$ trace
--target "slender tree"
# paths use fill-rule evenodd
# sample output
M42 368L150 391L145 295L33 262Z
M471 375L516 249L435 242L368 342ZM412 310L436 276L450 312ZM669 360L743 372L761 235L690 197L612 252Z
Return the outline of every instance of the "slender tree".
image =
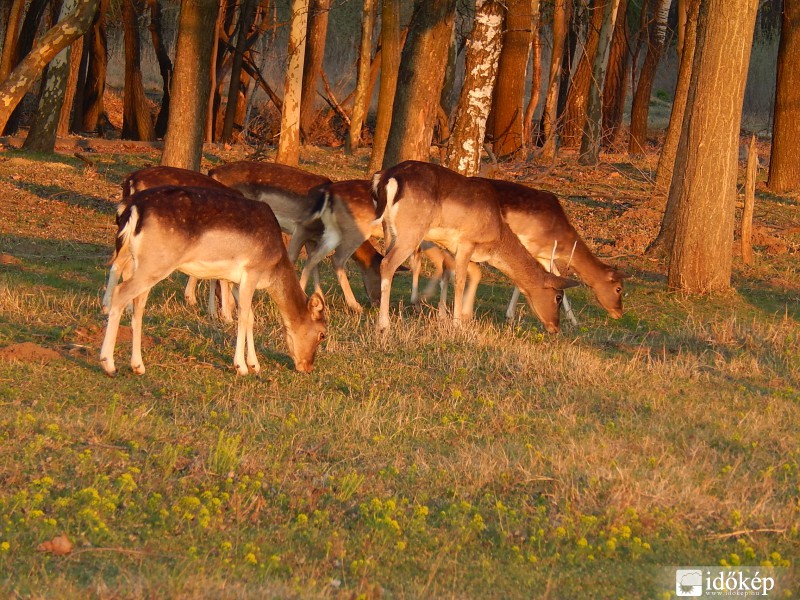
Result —
M16 66L12 72L0 85L0 130L3 130L11 114L47 64L61 51L82 35L88 29L97 7L98 0L77 0L75 11L60 21L45 34L23 60Z
M386 146L392 121L392 113L398 77L402 47L400 29L400 7L399 0L382 0L381 27L381 56L382 60L380 77L377 119L373 139L372 151L368 168L370 173L379 170L383 163Z
M210 87L208 75L211 63L211 52L219 0L182 0L179 18L175 66L172 84L171 113L165 137L161 164L194 170L198 170L200 166Z
M409 159L428 161L434 125L443 81L449 43L455 15L455 0L427 0L419 5L410 26L408 39L403 49L392 113L392 120L383 161L384 168Z
M320 76L324 57L331 0L311 0L308 21L308 28L305 57L304 57L300 115L301 128L303 132L308 132L313 124L314 108L317 95L317 86Z
M56 137L64 137L69 134L71 127L71 115L76 95L79 76L79 70L82 62L83 48L86 35L77 39L71 46L70 50L69 69L64 96L64 100L61 108L60 115L56 130Z
M100 0L98 9L87 37L87 56L86 79L85 84L77 86L82 96L81 107L75 121L77 130L89 132L96 131L105 116L103 97L104 96L108 56L107 47L106 18L108 0Z
M659 159L652 197L653 203L660 207L666 206L659 233L653 242L646 249L647 254L653 256L665 256L671 247L675 232L678 196L669 194L683 125L684 112L686 107L693 66L696 41L698 13L700 0L689 0L678 78L667 133Z
M292 16L289 42L288 61L285 80L283 106L281 122L281 131L277 153L276 162L293 166L297 166L299 159L300 138L299 134L303 68L305 51L309 0L293 0L292 7Z
M676 226L668 270L668 286L692 293L703 293L730 289L740 123L748 65L758 3L751 0L702 0L700 7L694 62L675 168L670 194L678 197Z
M65 95L69 69L71 46L67 45L50 62L46 68L44 82L35 116L23 146L26 151L49 153L54 151L58 124ZM59 17L59 21L63 21L76 10L77 0L63 0Z
M155 136L159 138L164 137L169 117L170 91L173 66L163 41L161 0L147 0L150 12L150 20L149 29L162 80L162 98L155 126Z
M622 120L627 89L627 75L630 64L630 53L628 47L628 31L626 15L629 4L627 0L621 0L620 3L610 50L603 94L603 144L610 145L614 143L618 134Z
M345 147L346 153L351 154L360 145L363 122L367 112L368 93L371 89L370 82L371 53L372 43L372 33L375 21L375 0L364 0L360 46L358 60L358 74L351 121Z
M631 111L631 120L629 144L629 152L633 154L642 153L646 143L647 127L650 101L656 69L660 60L666 37L667 18L672 0L649 0L648 6L650 11L651 19L648 28L648 34L647 51L634 94Z
M25 0L8 0L4 5L4 12L2 16L5 20L6 25L2 53L0 56L0 82L2 82L11 72L17 62L16 57L17 41L20 25L24 14Z
M531 46L531 14L532 6L530 0L506 0L507 7L502 47L494 90L491 124L492 128L493 150L497 156L504 157L513 155L523 147L523 125L525 82L524 76Z
M533 139L534 115L540 99L541 71L541 49L540 26L540 0L531 0L531 30L532 34L531 49L530 53L531 57L531 87L529 99L525 112L523 123L524 144L531 146Z
M136 140L152 140L154 136L154 124L147 101L142 80L140 43L138 19L142 9L139 0L123 0L123 14L125 57L125 81L123 101L123 115L122 138Z
M445 166L468 176L478 175L480 168L480 159L487 119L492 102L492 92L494 85L503 42L502 27L506 11L502 3L496 0L477 0L474 28L468 38L465 61L465 77L456 111L454 126L448 143Z
M257 6L256 0L242 0L236 32L236 44L232 60L225 115L222 131L222 140L227 142L232 139L235 118L238 107L238 101L242 80L242 68L244 56L247 49L248 35L252 26Z
M784 0L784 6L779 46L771 158L767 185L770 190L779 193L800 190L800 126L800 0Z
M586 118L582 135L579 163L591 165L595 165L599 162L600 148L602 133L602 109L603 87L605 80L609 51L620 0L604 0L603 7L603 20L592 68L592 77L589 92Z
M543 139L542 156L546 158L555 158L557 151L557 115L562 63L567 32L567 15L566 0L554 0L552 31L553 44L550 63L549 80L542 118L542 129Z

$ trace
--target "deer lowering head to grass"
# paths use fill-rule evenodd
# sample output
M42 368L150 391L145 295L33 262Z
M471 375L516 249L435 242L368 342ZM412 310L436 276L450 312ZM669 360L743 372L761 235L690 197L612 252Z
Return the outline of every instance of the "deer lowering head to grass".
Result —
M202 278L226 280L239 285L238 325L234 364L237 374L260 371L253 338L252 300L255 289L266 289L281 314L287 346L297 371L311 372L317 349L326 332L325 305L322 295L316 294L307 299L300 286L294 269L288 258L277 220L267 205L248 200L233 192L189 187L159 187L138 192L120 207L114 262L132 261L132 276L116 287L112 295L107 326L100 357L103 368L110 376L116 373L113 354L122 310L129 302L133 302L131 367L136 374L143 374L145 369L141 353L142 318L147 297L151 288L177 270Z
M340 231L324 222L325 217L316 207L318 194L310 190L332 183L330 179L299 169L279 164L248 161L240 161L216 167L208 172L211 177L240 192L249 198L268 203L273 210L284 232L291 234L292 239L289 245L289 258L296 262L302 248L306 246L308 255L320 255L324 257L338 245L341 239ZM379 265L382 257L365 238L351 254L361 270L365 288L370 299L375 305L379 301L380 289ZM314 276L316 290L319 290L319 280L315 266L308 271ZM353 304L348 298L348 304L355 310L360 312L360 303ZM307 276L301 280L304 287L307 281Z
M199 172L170 166L154 166L138 170L127 176L122 185L122 207L126 206L131 196L137 192L161 186L187 186L208 188L231 192L232 190L223 184ZM120 276L124 279L130 278L132 265L128 262L119 261L112 264L103 301L103 311L106 315L110 307L111 296ZM222 318L229 323L233 321L232 315L234 303L228 283L220 280L221 312ZM195 292L198 279L190 276L184 292L185 298L190 305L196 305L197 301ZM208 308L210 314L216 314L216 285L211 284L209 289ZM118 217L123 211L118 210Z
M612 318L622 317L623 307L622 302L624 273L600 261L591 251L570 222L557 197L552 193L538 190L513 182L476 177L472 179L489 184L495 189L503 218L531 255L547 269L559 275L554 259L566 261L592 290L599 302ZM438 248L422 245L425 251L438 268L421 297L430 296L439 282L442 272L441 264L445 264L445 270L452 269L452 258L445 255ZM480 271L476 269L470 272L470 284L464 297L465 316L469 316L480 277ZM513 319L520 288L515 288L507 309L507 318ZM562 306L572 323L577 323L565 294ZM418 272L419 266L414 264L414 271Z
M601 305L613 319L620 318L623 313L623 281L627 276L617 269L602 262L594 255L570 222L557 196L549 192L538 190L513 182L476 178L489 184L496 190L503 218L531 255L544 265L550 265L554 258L566 261L592 290ZM517 290L508 309L513 316L514 307L518 294Z
M563 290L578 283L549 273L528 252L503 220L494 188L484 182L467 178L441 166L415 161L406 161L375 175L373 185L377 203L377 214L382 216L387 251L381 266L381 299L378 328L386 331L389 327L389 298L393 275L402 262L412 255L422 241L426 240L439 244L454 255L455 268L454 319L459 321L463 313L462 306L467 267L470 261L489 263L508 276L525 294L537 316L549 332L557 332L559 328L559 309Z

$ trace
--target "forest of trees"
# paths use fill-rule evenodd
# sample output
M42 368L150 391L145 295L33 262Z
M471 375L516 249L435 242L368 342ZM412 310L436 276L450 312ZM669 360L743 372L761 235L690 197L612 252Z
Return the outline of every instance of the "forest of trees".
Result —
M27 125L26 150L53 151L57 137L71 133L109 135L111 125L104 109L109 55L107 30L111 22L123 31L124 62L123 119L120 137L132 140L164 140L162 164L198 169L204 142L242 140L257 95L275 113L274 137L268 130L252 144L277 146L277 162L297 165L300 147L322 120L349 154L360 146L371 145L370 170L378 170L407 159L432 160L431 145L439 146L442 165L468 175L477 175L485 152L500 160L553 162L567 148L581 165L596 165L607 147L624 148L633 156L654 150L648 136L648 117L657 69L667 48L675 47L679 61L670 119L655 176L652 199L665 211L661 230L649 251L667 258L669 286L689 292L720 291L730 287L742 107L754 36L780 36L768 188L778 194L800 190L798 115L800 108L800 0L179 0L5 0L0 9L0 127L7 136ZM349 4L358 57L351 70L349 95L333 89L323 68L327 37L337 4ZM152 44L162 85L154 109L142 83L142 44ZM271 84L263 71L271 50L283 60L284 86ZM165 8L178 11L176 43L166 42ZM280 29L288 30L286 45L279 54L263 41ZM35 93L38 106L30 123L23 123L22 98ZM325 99L325 110L318 110L318 97Z

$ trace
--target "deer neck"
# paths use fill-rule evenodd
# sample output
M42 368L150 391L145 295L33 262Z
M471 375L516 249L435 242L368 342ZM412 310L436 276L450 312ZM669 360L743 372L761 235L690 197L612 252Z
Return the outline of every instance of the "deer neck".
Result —
M300 286L297 276L287 257L282 257L281 261L274 274L270 275L269 294L277 307L283 322L286 327L293 330L309 320L306 295Z
M582 278L587 285L591 286L602 279L608 267L592 253L582 239L578 238L575 250L570 261L570 253L572 249L567 250L563 258L570 262L571 268Z

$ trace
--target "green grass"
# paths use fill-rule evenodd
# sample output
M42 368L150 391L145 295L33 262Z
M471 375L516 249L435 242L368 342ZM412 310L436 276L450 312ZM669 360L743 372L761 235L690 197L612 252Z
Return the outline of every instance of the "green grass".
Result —
M760 258L758 266L736 272L737 294L691 299L664 290L663 267L633 255L623 266L632 274L624 319L610 321L583 287L571 295L581 323L554 337L544 334L525 309L511 327L502 320L510 288L505 279L490 273L480 291L477 320L458 329L435 318L435 310L403 308L390 337L376 337L374 309L359 318L349 314L329 268L322 268L330 307L330 334L310 376L291 371L276 312L265 295L256 302L256 341L263 369L259 376L237 377L231 368L235 330L184 304L180 274L154 288L145 315L144 377L129 371L130 342L117 343L118 378L105 377L96 359L105 323L98 306L113 235L113 202L107 201L125 172L118 157L96 157L99 167L90 178L76 160L46 180L40 171L12 179L19 170L0 156L0 207L18 206L0 226L0 254L16 255L20 264L0 265L0 347L27 341L60 352L58 361L0 361L0 589L8 596L172 597L669 598L659 578L663 566L736 564L781 566L787 598L798 585L795 563L800 545L800 334L798 304L800 281L792 255ZM67 557L37 551L38 545L64 532L76 546ZM409 274L399 274L394 304L408 297ZM615 238L603 222L595 235Z

